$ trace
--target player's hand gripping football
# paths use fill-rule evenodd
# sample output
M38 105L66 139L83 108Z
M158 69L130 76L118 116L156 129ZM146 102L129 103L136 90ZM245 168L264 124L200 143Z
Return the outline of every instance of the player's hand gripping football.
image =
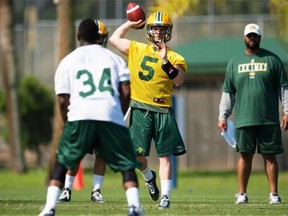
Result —
M129 22L130 28L135 29L139 30L138 29L142 26L145 25L145 19L144 21L140 20L136 21L132 21L128 20L127 22Z

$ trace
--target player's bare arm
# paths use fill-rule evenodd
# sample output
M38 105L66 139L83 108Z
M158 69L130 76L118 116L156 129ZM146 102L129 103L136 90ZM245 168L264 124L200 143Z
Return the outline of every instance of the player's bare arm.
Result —
M59 106L62 119L64 123L66 123L68 119L67 112L68 114L68 107L70 104L70 95L68 94L59 94L58 97L58 102Z
M179 71L177 76L172 80L174 84L174 85L179 86L181 86L183 83L185 78L185 74L186 74L184 69L182 65L174 65L175 68Z
M119 86L119 93L120 93L119 97L121 104L121 106L123 114L125 114L127 111L129 107L130 97L130 82L126 81L128 82L121 82Z
M162 40L160 42L155 45L154 43L154 45L157 49L159 57L162 61L164 65L165 64L168 62L167 53L167 47L166 43ZM178 70L178 74L177 75L172 81L176 86L181 86L183 84L185 77L185 71L182 65L173 65L174 68Z
M131 41L125 38L124 38L126 34L130 28L135 29L137 28L137 26L141 25L142 21L143 20L139 20L138 22L132 22L128 20L128 21L119 26L111 36L109 40L110 44L116 48L125 55L128 56L129 52L130 43Z

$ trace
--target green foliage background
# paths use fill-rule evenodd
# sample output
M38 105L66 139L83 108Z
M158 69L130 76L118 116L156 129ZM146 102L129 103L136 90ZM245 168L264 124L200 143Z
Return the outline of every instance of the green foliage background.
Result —
M20 123L21 137L21 141L25 147L32 149L37 149L39 144L48 144L52 137L52 123L54 111L54 95L52 90L48 87L42 84L33 76L27 76L22 78L20 82L19 93L19 113ZM2 117L5 123L5 100L3 92L1 90L0 95L0 110L2 113ZM8 131L4 124L3 124L0 131L1 135L7 140L7 135Z
M29 148L34 149L41 143L47 144L51 140L52 136L52 122L54 111L54 98L53 93L51 89L41 84L34 76L28 76L21 80L20 85L19 99L20 101L19 106L21 134L22 142Z

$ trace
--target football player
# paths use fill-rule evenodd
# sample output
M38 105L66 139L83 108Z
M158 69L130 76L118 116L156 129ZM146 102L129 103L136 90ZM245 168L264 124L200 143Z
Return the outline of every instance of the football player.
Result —
M98 155L97 157L97 152L95 152L95 158L93 172L93 189L91 193L91 201L99 203L103 203L104 201L103 197L100 190L103 181L106 168L106 164L104 160ZM60 196L58 201L63 202L71 202L72 188L74 180L79 168L79 166L78 166L73 169L68 170L66 174L64 188ZM98 35L97 44L101 45L101 46L106 48L107 46L108 36L109 32L108 32L104 22L100 21L101 20L96 20L98 28Z
M128 216L135 216L144 215L140 205L139 197L138 180L135 170L139 165L135 155L129 131L125 124L122 108L124 104L128 104L130 98L129 71L124 60L119 56L105 48L101 47L97 42L100 36L98 33L99 29L98 22L89 18L81 21L78 28L77 37L80 46L63 58L57 68L55 76L55 90L58 100L63 120L65 121L65 126L58 145L56 161L50 179L46 197L46 204L39 216L52 216L56 215L56 206L61 190L64 185L65 177L67 170L77 167L84 156L94 150L99 154L110 168L115 172L119 171L122 175L122 185L125 190L128 206Z
M109 40L111 44L128 57L128 66L130 71L131 89L131 97L130 101L131 113L130 125L129 128L137 158L141 165L140 170L148 188L151 198L156 202L159 198L159 190L156 183L156 172L150 169L146 157L149 156L152 138L155 142L155 147L159 160L159 173L161 185L161 198L159 208L164 209L169 208L170 204L170 193L172 186L172 172L171 155L181 155L187 152L178 128L172 109L172 93L174 85L179 86L184 82L185 73L187 66L183 57L169 48L166 43L172 38L172 32L173 24L169 16L162 11L151 14L146 23L146 36L150 43L148 44L141 43L134 40L130 40L125 37L126 33L131 29L137 29L142 26L144 21L140 20L136 22L128 20L114 31Z

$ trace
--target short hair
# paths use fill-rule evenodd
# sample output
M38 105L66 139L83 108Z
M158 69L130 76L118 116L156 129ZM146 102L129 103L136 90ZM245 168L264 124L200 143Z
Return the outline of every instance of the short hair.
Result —
M87 19L82 20L80 24L79 23L78 32L78 40L82 40L81 39L89 43L97 43L97 42L99 35L98 33L99 29L97 22L90 18L85 18Z

